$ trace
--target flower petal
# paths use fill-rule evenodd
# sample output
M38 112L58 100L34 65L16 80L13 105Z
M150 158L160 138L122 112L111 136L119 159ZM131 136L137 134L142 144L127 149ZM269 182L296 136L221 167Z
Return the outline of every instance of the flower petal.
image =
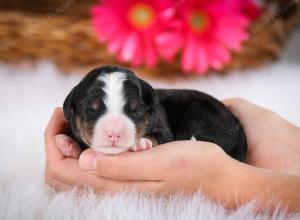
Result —
M209 48L207 49L211 52L209 53L210 65L211 67L217 70L220 70L224 65L226 63L230 61L230 55L227 49L223 46L220 44L216 42L211 42L211 44L209 44Z
M248 38L248 34L245 31L234 28L220 28L219 30L215 32L215 35L219 42L223 43L226 47L230 48L230 49L238 51L241 50L242 42Z
M196 54L196 45L197 45L193 37L194 36L189 36L191 37L188 37L186 44L184 47L182 56L181 61L181 66L183 70L183 71L187 72L192 70L194 66L194 58Z
M132 61L137 49L137 45L136 41L137 35L136 33L130 33L123 42L123 44L120 52L120 56L123 61L127 62Z
M160 55L164 58L168 60L172 59L183 45L183 41L182 36L180 33L174 32L163 32L165 33L158 34L155 39L155 42L157 46L157 49Z
M123 34L114 35L110 40L108 44L108 48L107 46L109 52L113 54L119 51L121 48L123 44L124 39L126 38L126 34L122 33Z
M197 49L196 56L194 57L195 61L195 70L196 70L198 74L202 74L206 72L208 69L209 64L208 61L207 53L206 48L203 44L199 42Z
M225 16L221 19L219 19L218 24L219 26L224 27L229 27L242 28L247 28L249 26L250 22L250 20L243 16L235 14L236 15L232 14L234 15L226 16Z
M151 41L151 36L147 37L146 35L144 38L144 44L143 46L145 47L144 54L144 62L147 66L152 67L156 64L157 60L157 57L152 40Z
M137 48L134 55L132 62L131 62L134 67L135 67L139 66L142 62L142 48L141 41L140 37L136 37L136 40Z

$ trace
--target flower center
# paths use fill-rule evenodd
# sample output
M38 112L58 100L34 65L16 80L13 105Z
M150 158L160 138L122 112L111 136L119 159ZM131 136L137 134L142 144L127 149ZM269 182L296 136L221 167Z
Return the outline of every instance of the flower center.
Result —
M155 15L153 8L148 5L144 3L139 3L132 6L129 11L129 21L134 27L139 28L147 28L153 23Z
M190 27L196 32L199 33L203 31L207 28L208 24L208 16L204 13L201 11L200 11L196 10L198 11L193 11L190 16L189 23Z

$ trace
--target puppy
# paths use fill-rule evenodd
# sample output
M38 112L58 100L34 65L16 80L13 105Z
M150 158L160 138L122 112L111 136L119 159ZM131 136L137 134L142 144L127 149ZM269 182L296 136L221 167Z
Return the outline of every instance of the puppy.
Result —
M222 103L210 96L201 92L193 90L161 89L154 89L147 83L136 76L131 70L117 66L105 66L95 69L88 73L78 85L72 89L65 101L63 107L65 117L69 121L71 136L80 146L82 150L90 147L101 153L110 154L118 154L127 151L136 151L145 150L157 145L177 140L194 140L212 142L223 148L225 152L234 158L241 161L245 160L247 151L246 137L240 122ZM66 155L70 154L65 149L61 149Z

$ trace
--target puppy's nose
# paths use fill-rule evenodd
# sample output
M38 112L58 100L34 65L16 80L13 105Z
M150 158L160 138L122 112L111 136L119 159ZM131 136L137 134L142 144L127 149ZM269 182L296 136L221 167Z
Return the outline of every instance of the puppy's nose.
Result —
M113 143L118 142L116 141L120 140L121 136L120 133L112 130L108 130L110 131L106 131L106 135L108 140L109 141Z

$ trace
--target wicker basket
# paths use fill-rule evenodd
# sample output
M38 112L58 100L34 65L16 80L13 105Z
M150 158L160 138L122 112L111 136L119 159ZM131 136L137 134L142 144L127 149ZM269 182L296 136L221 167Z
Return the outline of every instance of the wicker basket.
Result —
M100 44L90 23L89 7L97 2L96 0L88 0L77 2L73 0L30 0L26 1L18 0L1 0L0 5L0 60L3 62L9 62L14 63L26 60L34 61L40 59L51 59L67 72L70 70L84 69L110 63L117 63L114 57L110 56L107 52L104 45ZM257 67L279 56L288 35L300 19L299 4L297 0L287 1L278 1L273 0L264 2L264 13L250 28L250 38L244 43L243 50L239 53L233 53L233 60L219 72L224 73L229 70L250 68ZM138 68L138 72L165 75L180 73L179 62L168 63L162 62L154 69L149 69L144 67Z

